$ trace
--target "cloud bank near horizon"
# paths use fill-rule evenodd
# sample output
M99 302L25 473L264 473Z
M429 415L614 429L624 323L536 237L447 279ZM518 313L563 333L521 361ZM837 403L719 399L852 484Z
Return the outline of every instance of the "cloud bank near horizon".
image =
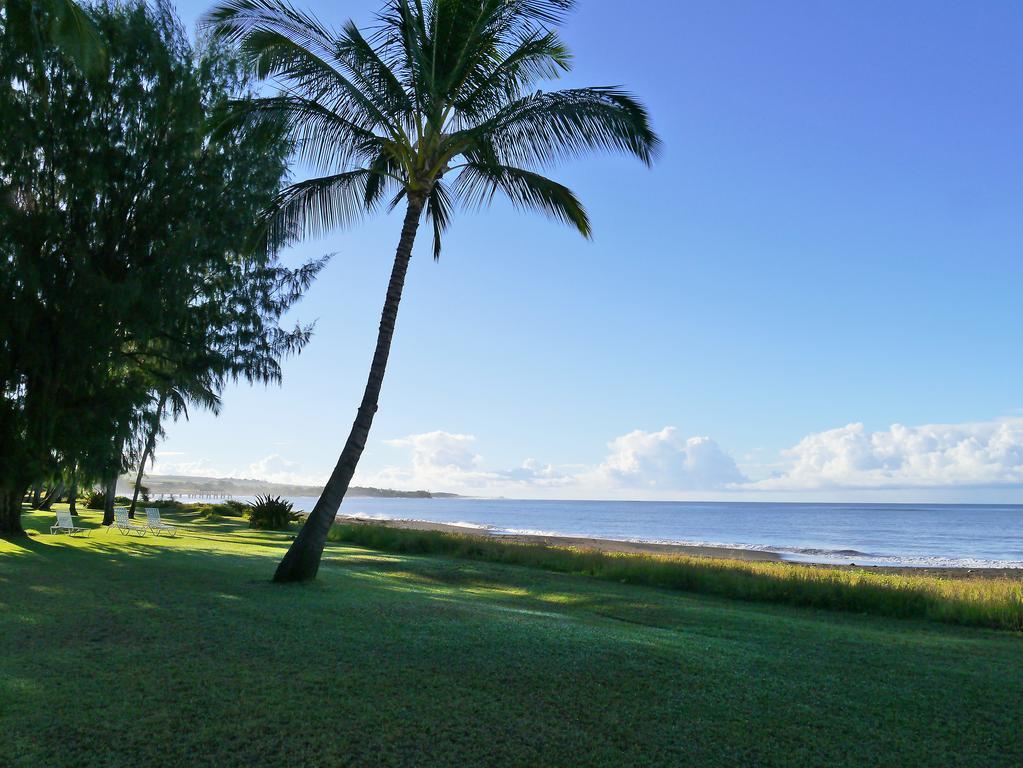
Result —
M911 489L1023 488L1023 417L974 423L909 426L895 424L885 430L870 432L861 422L810 434L782 452L775 471L756 478L753 465L745 468L709 436L688 436L672 425L656 431L634 430L609 441L605 458L593 465L554 465L531 457L511 469L488 466L473 435L436 430L382 441L386 446L404 451L407 461L357 473L358 485L454 492L466 494L544 497L671 498L701 492L721 497L784 493L795 494L828 491L881 491ZM313 484L325 479L304 474L298 464L274 453L229 474L286 483ZM224 475L208 462L170 456L159 460L160 473Z
M909 426L895 424L885 430L870 432L860 422L808 435L781 453L780 467L767 477L752 478L729 453L709 436L684 436L678 428L669 426L657 431L636 430L611 440L604 460L594 467L559 467L528 458L520 467L502 470L486 469L484 459L475 451L475 436L436 431L388 441L389 445L410 450L409 465L392 466L371 475L373 481L468 492L512 493L524 490L558 490L558 495L606 493L612 495L653 495L697 491L729 493L968 488L1023 488L1023 418L974 423Z

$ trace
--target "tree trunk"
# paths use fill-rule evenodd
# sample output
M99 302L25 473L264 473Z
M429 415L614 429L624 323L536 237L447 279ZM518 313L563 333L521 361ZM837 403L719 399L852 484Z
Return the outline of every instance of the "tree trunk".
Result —
M63 482L58 480L55 485L46 495L39 507L40 510L49 511L53 503L60 500L59 499L64 492L65 487Z
M0 491L0 538L13 538L26 535L21 523L21 512L22 504L25 494L25 487L14 489L4 486Z
M75 470L72 470L69 480L68 500L69 506L69 511L72 516L77 514L76 506L77 494L77 475Z
M168 397L168 394L163 394L160 399L157 411L156 421L150 434L140 461L137 476L135 481L132 499L129 509L129 518L134 519L137 501L141 487L145 466L155 447L160 420Z
M42 487L39 483L33 487L33 492L31 505L32 509L39 509L41 501L42 493Z
M114 506L114 498L116 494L116 484L119 473L114 469L107 477L104 484L104 505L102 525L110 526L114 521L114 516L113 512Z
M397 314L424 200L410 197L381 316L376 346L364 395L349 435L339 459L313 510L278 567L273 580L279 583L313 580L316 576L329 530L346 493L366 443L376 411L394 331Z
M113 524L114 520L114 500L116 493L116 485L121 469L121 458L124 442L123 438L116 439L116 449L114 452L113 464L105 480L104 487L105 498L104 499L104 513L102 524L108 526Z

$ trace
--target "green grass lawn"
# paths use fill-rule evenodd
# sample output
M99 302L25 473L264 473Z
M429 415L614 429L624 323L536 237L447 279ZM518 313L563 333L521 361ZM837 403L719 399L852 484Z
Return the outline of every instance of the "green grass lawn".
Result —
M37 534L18 543L0 542L0 766L87 766L578 765L1023 766L1023 635L1014 633L790 607L745 603L515 566L426 556L385 554L350 545L330 544L317 583L305 586L273 586L268 579L290 536L249 531L241 520L204 521L167 514L186 526L179 539L130 539L98 529L88 540ZM41 532L53 515L26 514L26 524ZM86 513L85 525L97 526L98 514Z

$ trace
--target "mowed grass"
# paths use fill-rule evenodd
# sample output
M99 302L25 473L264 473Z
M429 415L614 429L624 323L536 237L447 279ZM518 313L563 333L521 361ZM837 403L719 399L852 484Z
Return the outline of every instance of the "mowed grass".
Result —
M996 577L947 577L923 572L911 575L860 568L843 569L778 562L762 562L653 554L619 553L509 541L475 535L402 529L387 526L349 523L333 525L329 539L402 554L438 554L480 561L519 565L625 583L695 592L749 601L777 603L894 617L912 617L965 625L1023 631L1023 579Z
M1023 637L1018 633L728 600L516 566L431 556L389 554L345 544L330 544L316 584L280 587L268 581L290 535L249 531L242 520L164 515L187 528L181 538L131 539L97 530L88 540L37 534L19 543L0 542L0 766L641 766L664 765L753 766L1018 766L1023 764ZM26 523L41 531L52 515L27 514Z

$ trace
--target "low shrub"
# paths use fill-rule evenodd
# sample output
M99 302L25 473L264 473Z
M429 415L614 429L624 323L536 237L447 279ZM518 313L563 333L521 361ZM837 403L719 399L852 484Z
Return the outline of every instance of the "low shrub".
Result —
M98 510L103 510L105 507L106 493L98 489L93 489L86 492L84 496L84 504L87 509Z
M708 594L728 598L888 616L924 618L949 623L1023 631L1023 580L1004 578L948 578L930 574L910 575L863 569L850 570L779 562L762 562L679 556L604 552L596 550L502 541L477 536L359 524L334 524L327 538L396 553L437 555L526 566L626 583Z
M228 514L239 517L245 516L249 509L249 505L243 502L231 499L225 502L223 506L227 507L230 511Z
M279 496L275 497L268 495L263 496L257 495L254 501L248 505L249 524L252 528L268 530L287 530L291 522L296 521L301 518L301 513L293 511L293 504Z

